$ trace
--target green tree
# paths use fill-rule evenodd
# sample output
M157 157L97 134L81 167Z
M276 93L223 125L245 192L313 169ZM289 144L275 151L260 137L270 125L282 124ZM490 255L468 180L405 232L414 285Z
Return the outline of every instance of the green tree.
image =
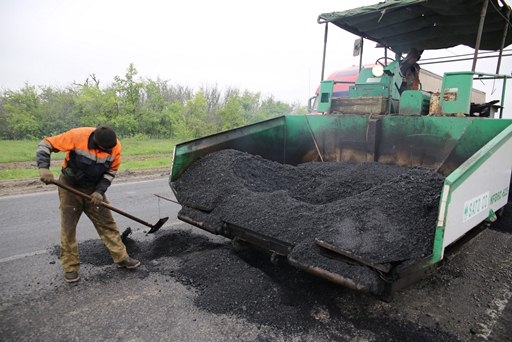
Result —
M120 113L110 120L106 121L106 123L114 128L119 136L127 137L132 136L141 131L138 128L138 124L135 118L131 114L127 113Z
M0 93L0 139L16 139L37 138L58 133L77 126L94 126L105 124L113 126L120 136L126 137L141 134L152 137L180 139L191 139L230 129L284 114L292 113L301 114L306 113L306 109L298 104L290 105L275 100L271 97L262 100L261 94L232 88L221 91L217 86L203 87L197 92L186 86L172 84L166 80L136 79L138 72L134 65L130 63L123 78L116 75L113 83L105 87L100 87L100 82L93 73L81 84L75 84L63 89L54 88L49 86L34 87L27 84L19 90L7 90Z
M165 124L168 129L170 133L170 137L180 140L188 140L193 138L193 133L188 127L186 121L186 114L187 110L186 107L179 102L172 102L174 103L169 103L163 113ZM169 122L167 125L167 121Z
M289 105L280 101L276 101L272 96L270 96L263 100L260 107L253 117L254 122L260 121L283 115L292 113L292 107Z
M184 86L180 85L170 85L164 84L166 85L161 87L161 91L164 98L168 103L179 103L184 106L187 102L192 99L194 95L194 90L189 87Z
M115 119L119 114L118 102L116 94L114 90L110 88L103 90L99 87L99 81L95 80L92 82L86 80L85 84L81 85L79 89L74 110L74 114L80 124L84 126L96 126L100 124L105 124L114 126Z
M167 89L167 83L160 80L154 81L148 80L143 84L142 95L141 115L140 124L140 132L151 137L158 137L162 138L171 136L170 127L169 117L166 115L165 110L168 104L165 99L164 95Z
M204 94L205 99L206 97L207 108L207 112L214 117L216 117L215 116L220 104L221 92L218 88L216 84L215 86L205 86L201 87L199 91Z
M256 119L256 115L260 107L261 97L261 93L257 92L258 93L253 93L245 90L241 97L241 101L243 109L242 115L244 119L244 122L249 123L253 123L260 120Z
M200 137L211 134L216 132L216 125L211 116L208 112L208 108L207 99L202 91L198 91L192 99L187 102L186 108L184 114L184 122L188 130L194 138Z
M242 126L246 123L245 119L243 114L244 110L241 98L237 95L231 95L227 100L223 107L218 110L218 114L220 121L219 131L220 130L222 131Z
M44 135L53 135L64 131L72 127L76 127L80 125L80 122L77 116L72 114L76 106L77 98L77 93L75 89L69 88L61 90L47 86L41 88L40 101L41 105L41 130Z
M0 139L7 139L8 133L9 135L8 116L9 114L5 106L6 100L6 96L3 91L0 94Z
M18 91L7 91L4 96L3 103L3 108L5 112L5 123L8 128L5 132L5 138L10 139L22 139L37 138L41 136L41 121L40 112L41 108L40 99L35 87L27 84Z
M138 73L138 72L132 62L128 67L124 77L115 76L112 88L116 93L118 100L118 115L126 118L131 115L138 126L131 129L138 130L142 127L141 96L143 87L143 83L134 79ZM126 123L133 120L121 120Z

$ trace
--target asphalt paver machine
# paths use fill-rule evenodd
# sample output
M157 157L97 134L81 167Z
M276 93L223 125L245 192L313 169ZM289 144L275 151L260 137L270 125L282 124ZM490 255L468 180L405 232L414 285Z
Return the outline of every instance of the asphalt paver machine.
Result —
M293 266L347 287L385 298L431 272L443 259L447 250L484 225L499 218L499 212L509 201L512 161L512 120L503 118L507 80L511 77L498 73L504 49L512 43L510 7L503 1L493 0L471 1L408 0L390 1L346 11L319 14L318 22L329 27L337 27L355 34L363 39L373 41L396 55L376 62L377 68L362 68L346 99L332 99L333 81L322 82L320 92L319 115L287 115L175 145L170 185L183 208L177 216L182 220L214 234L221 234L237 242L243 242L265 249L274 258L286 259ZM444 177L436 205L436 221L423 229L429 232L431 247L427 254L392 258L371 257L371 248L382 248L368 243L383 230L393 230L393 226L384 223L354 237L339 229L340 219L336 218L321 233L310 227L295 227L306 243L279 234L279 226L271 234L266 227L236 223L236 218L217 215L214 203L210 208L180 192L179 184L193 165L212 153L230 149L248 153L279 164L294 166L309 162L330 163L376 163L407 168L426 168ZM461 44L472 47L475 52L472 71L445 72L439 93L428 93L418 89L399 91L403 76L400 67L401 56L412 48L419 50L443 49ZM504 83L498 108L493 101L491 107L500 109L498 115L489 114L489 106L472 103L471 90L476 79L497 79ZM498 65L496 74L477 72L476 65L480 49L498 51ZM415 245L415 235L401 237L400 244ZM287 215L297 215L293 212L279 212L279 219L285 226ZM251 213L256 217L268 214L260 211ZM208 188L208 181L193 186ZM266 225L272 224L273 217L265 217ZM237 200L229 203L236 208ZM324 233L336 231L336 236ZM354 238L359 239L360 244L354 244Z

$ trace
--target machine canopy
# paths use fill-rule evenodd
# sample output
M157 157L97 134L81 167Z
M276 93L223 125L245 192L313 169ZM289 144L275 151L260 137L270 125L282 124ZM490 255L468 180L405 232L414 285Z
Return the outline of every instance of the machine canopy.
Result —
M397 53L405 53L411 48L416 48L420 50L439 49L447 48L459 45L464 45L475 48L482 9L486 0L388 0L374 5L362 7L341 12L322 13L318 19L318 23L331 23L354 34L376 42L391 49ZM480 45L481 50L499 50L502 45L505 26L507 31L504 47L512 44L512 29L510 13L510 7L502 0L489 0L488 4L483 29Z

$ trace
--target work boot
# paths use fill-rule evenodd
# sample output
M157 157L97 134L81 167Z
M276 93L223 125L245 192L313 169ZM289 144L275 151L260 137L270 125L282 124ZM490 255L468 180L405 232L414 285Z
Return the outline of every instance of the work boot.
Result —
M130 257L129 257L124 260L118 263L119 266L122 267L129 269L137 268L141 264L140 261L137 260Z
M65 272L64 276L64 280L68 283L72 283L77 282L80 280L80 276L79 276L78 272Z

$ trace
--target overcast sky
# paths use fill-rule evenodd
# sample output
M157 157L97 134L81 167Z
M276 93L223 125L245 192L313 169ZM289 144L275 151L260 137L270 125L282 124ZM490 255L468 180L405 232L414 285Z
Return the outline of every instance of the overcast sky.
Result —
M172 83L189 86L196 90L201 86L234 87L273 96L278 100L290 103L298 102L305 105L317 86L321 75L324 26L315 22L320 13L338 11L377 3L379 0L318 0L312 1L278 0L245 1L235 0L189 0L185 1L153 0L0 0L0 89L17 89L25 84L64 87L76 82L81 83L91 74L95 74L103 86L112 83L115 75L123 77L129 64L133 63L141 77L168 80ZM353 35L331 26L329 32L327 73L358 64L358 58L352 56ZM478 63L478 71L494 72L496 60ZM512 73L512 57L503 60L501 73ZM379 51L370 53L366 48L364 63L374 63ZM457 70L441 70L437 65L426 68L438 73ZM470 61L460 70L471 70Z

